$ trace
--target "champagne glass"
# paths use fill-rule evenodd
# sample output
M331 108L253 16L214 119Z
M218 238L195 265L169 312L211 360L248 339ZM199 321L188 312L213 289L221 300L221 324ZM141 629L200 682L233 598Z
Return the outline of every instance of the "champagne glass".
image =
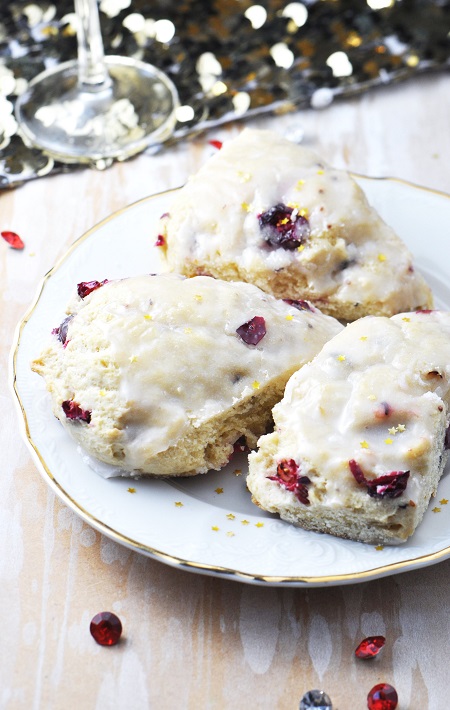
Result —
M75 0L77 23L78 59L66 62L43 72L31 81L26 92L17 98L16 115L24 140L29 146L41 149L52 157L66 163L89 163L100 169L109 166L114 159L123 160L142 151L150 145L160 143L167 139L173 131L176 121L176 110L179 104L176 88L168 77L154 66L131 58L105 55L101 33L97 0Z

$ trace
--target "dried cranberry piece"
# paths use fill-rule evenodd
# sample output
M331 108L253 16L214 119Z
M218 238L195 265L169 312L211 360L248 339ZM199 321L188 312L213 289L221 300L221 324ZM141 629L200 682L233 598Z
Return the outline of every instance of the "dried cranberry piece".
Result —
M446 450L450 449L450 425L446 430L444 444Z
M73 319L74 315L73 314L66 317L62 322L59 327L53 329L52 334L56 335L59 341L64 345L66 344L68 326L72 319Z
M299 467L294 459L282 459L277 466L277 472L275 476L268 476L269 480L275 481L282 485L289 491L294 493L298 500L302 503L306 505L310 504L307 485L311 483L309 477L299 475Z
M293 250L299 247L310 235L310 225L308 220L299 214L297 210L282 203L279 203L265 212L258 215L259 225L264 239L270 244L275 247L281 247L287 250Z
M0 233L3 239L14 249L18 250L22 250L25 245L23 241L18 234L12 231L2 231Z
M105 280L100 282L96 280L88 282L82 282L77 285L77 292L80 298L84 299L87 296L92 292L96 290L105 284L109 282L106 278Z
M222 148L223 144L223 142L219 140L208 140L209 144L219 150Z
M375 412L375 417L378 419L384 419L385 417L389 417L392 414L393 410L392 406L389 403L385 402L381 402Z
M359 464L354 460L349 460L349 468L357 483L366 485L368 495L372 497L383 498L396 498L402 495L406 488L410 473L410 471L393 471L373 479L367 479L364 474Z
M79 404L72 400L67 400L62 402L62 408L67 418L73 420L83 421L89 424L91 420L91 411L82 409Z
M236 332L247 345L257 345L266 334L265 319L261 316L255 316L254 318L238 327Z
M367 706L369 710L396 710L398 703L398 696L394 687L386 683L380 683L373 687L369 693L367 699Z
M299 310L306 310L311 312L315 312L314 308L309 302L305 300L287 299L283 299L284 302L298 309Z
M117 644L122 634L122 625L120 620L114 613L108 612L102 612L95 615L91 621L90 626L90 633L98 644L104 646L111 646Z
M386 640L384 636L374 636L363 639L355 650L355 656L361 659L371 659L375 657L381 650L384 647Z
M165 239L163 235L158 235L156 240L154 246L158 247L162 247L166 245L166 243Z

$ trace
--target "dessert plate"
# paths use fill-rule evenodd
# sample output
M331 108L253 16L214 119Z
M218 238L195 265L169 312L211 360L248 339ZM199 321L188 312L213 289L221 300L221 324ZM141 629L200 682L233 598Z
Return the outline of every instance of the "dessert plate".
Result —
M104 478L95 471L53 415L42 378L31 371L30 362L40 351L51 330L63 320L65 307L78 282L118 278L161 270L157 247L152 244L152 227L170 205L172 194L167 192L140 201L113 215L92 229L74 243L68 252L45 277L34 302L17 328L11 359L11 378L23 433L39 470L48 484L67 505L97 530L132 549L171 565L188 570L255 584L301 587L354 583L432 564L450 556L450 477L446 468L437 493L415 535L405 545L380 548L298 529L253 506L245 484L246 460L245 454L237 453L224 470L186 479L160 480ZM391 179L377 179L355 176L371 202L408 245L420 270L434 291L437 308L450 309L450 248L448 242L448 225L450 221L450 196Z

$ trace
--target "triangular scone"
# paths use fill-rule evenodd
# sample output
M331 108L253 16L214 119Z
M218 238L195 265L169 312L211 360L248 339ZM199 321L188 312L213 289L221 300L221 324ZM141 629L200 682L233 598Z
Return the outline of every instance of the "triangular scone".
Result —
M393 544L405 541L415 530L435 492L447 458L446 443L447 436L450 371L450 312L420 312L396 315L392 318L367 317L352 324L326 344L318 356L289 380L283 400L274 409L275 431L258 440L259 450L251 454L247 483L256 504L290 522L307 529L374 544Z
M287 380L294 371L312 359L327 341L343 328L338 322L304 303L286 304L248 284L224 282L203 276L189 279L173 274L143 276L109 282L81 284L78 291L84 298L77 298L68 310L71 314L54 332L50 343L33 365L33 369L43 376L52 396L53 412L88 454L104 462L118 467L118 476L125 471L157 475L187 475L219 469L227 463L235 442L243 436L251 447L271 422L271 408L281 399Z
M323 311L340 319L351 321L365 315L384 315L430 307L432 299L430 290L413 266L411 254L401 240L370 206L362 190L348 173L328 167L313 151L295 144L272 132L245 129L237 138L226 143L181 189L158 225L158 242L171 270L189 275L204 273L226 280L250 282L279 298L308 299Z

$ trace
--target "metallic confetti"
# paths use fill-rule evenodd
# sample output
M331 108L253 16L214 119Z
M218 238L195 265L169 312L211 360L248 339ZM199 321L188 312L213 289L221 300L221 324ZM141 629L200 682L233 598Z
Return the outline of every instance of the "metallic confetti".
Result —
M106 54L125 55L155 64L169 75L177 87L180 97L174 141L235 119L305 107L324 109L336 99L361 93L373 87L405 79L419 72L442 69L450 65L450 0L305 0L299 3L280 0L216 0L208 4L200 0L100 0L99 9ZM33 0L11 0L0 8L0 188L14 186L41 175L77 169L54 161L38 151L26 148L19 137L13 111L14 99L25 90L28 82L40 72L76 56L76 21L73 0Z

